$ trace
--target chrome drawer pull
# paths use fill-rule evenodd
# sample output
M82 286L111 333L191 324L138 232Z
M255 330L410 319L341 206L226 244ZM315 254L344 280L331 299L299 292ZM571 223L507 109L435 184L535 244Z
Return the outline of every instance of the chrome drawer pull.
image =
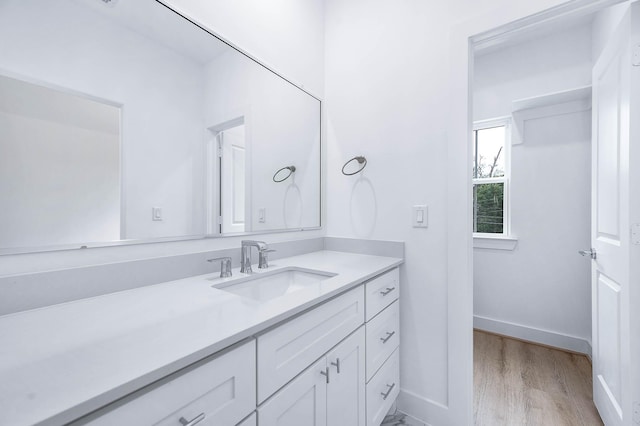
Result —
M327 367L326 366L325 371L321 371L320 374L325 376L326 378L326 383L329 384L330 382L330 374L329 367Z
M336 362L331 362L331 365L336 366L337 372L339 375L340 373L340 359L338 358L336 358Z
M394 289L395 291L395 287L388 287L387 286L386 291L380 291L380 294L383 296L385 296L392 292Z
M395 381L392 385L388 385L387 383L388 390L386 393L382 392L381 393L382 397L383 395L383 400L385 400L388 398L395 386Z
M179 422L184 426L192 426L196 424L205 419L205 413L200 414L190 421L186 420L183 416L179 418Z
M385 337L381 337L380 340L384 343L386 343L396 332L394 331L392 332L386 332L387 336Z

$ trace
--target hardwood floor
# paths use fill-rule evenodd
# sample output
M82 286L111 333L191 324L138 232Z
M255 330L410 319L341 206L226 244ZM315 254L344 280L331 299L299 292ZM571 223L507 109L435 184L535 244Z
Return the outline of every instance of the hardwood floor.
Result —
M572 425L580 426L603 425L592 401L592 388L591 365L586 356L562 351L476 330L474 334L474 418L476 426L522 425L541 426L557 426Z

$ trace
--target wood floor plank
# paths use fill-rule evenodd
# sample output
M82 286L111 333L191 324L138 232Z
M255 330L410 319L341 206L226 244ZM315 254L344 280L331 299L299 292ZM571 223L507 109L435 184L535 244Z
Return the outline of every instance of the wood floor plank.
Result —
M474 331L474 417L476 426L524 425L537 426L594 426L603 424L592 401L592 388L591 365L586 356L554 349L480 331Z

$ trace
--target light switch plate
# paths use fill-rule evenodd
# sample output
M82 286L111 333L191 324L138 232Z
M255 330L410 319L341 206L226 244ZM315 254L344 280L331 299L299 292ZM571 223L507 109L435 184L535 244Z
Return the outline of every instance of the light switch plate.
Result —
M162 221L162 209L159 207L152 207L152 220L155 221Z
M261 223L265 223L266 219L266 208L262 207L263 208L259 208L258 213L258 222Z
M413 227L424 228L428 227L428 205L414 205L412 211L412 221Z

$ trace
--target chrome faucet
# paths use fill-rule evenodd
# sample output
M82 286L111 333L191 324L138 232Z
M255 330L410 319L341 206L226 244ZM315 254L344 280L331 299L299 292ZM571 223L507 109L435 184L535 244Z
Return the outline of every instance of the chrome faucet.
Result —
M269 250L267 243L262 241L246 240L241 241L241 266L240 273L252 274L251 259L251 247L255 246L257 248L259 255L259 268L268 268L267 253L274 250Z

